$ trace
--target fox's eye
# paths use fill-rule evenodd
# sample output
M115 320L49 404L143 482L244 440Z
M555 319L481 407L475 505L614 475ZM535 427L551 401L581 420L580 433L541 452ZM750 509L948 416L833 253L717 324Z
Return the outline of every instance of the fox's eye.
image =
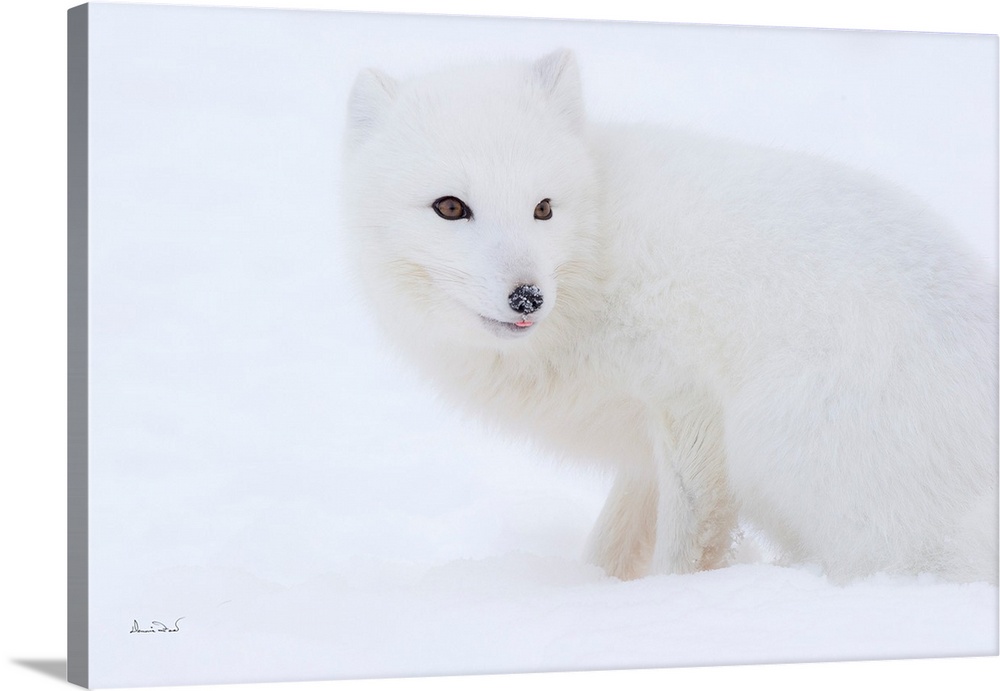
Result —
M431 206L441 218L448 220L456 220L472 218L472 210L461 200L452 196L447 196L436 199Z
M551 200L547 198L537 204L534 210L534 218L540 220L549 220L552 216Z

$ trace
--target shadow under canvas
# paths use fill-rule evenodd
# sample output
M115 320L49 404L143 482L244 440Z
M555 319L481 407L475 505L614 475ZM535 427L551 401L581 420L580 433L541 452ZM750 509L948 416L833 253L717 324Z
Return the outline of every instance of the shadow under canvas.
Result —
M12 662L40 673L64 681L66 680L67 666L67 661L64 659L14 659Z

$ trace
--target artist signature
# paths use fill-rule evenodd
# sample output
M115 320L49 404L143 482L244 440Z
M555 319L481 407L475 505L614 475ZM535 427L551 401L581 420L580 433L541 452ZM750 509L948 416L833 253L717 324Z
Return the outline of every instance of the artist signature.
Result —
M141 628L137 620L133 620L132 628L129 633L142 633L146 634L151 633L172 633L179 632L179 621L186 617L181 617L175 621L173 626L171 627L159 621L152 621L150 628Z

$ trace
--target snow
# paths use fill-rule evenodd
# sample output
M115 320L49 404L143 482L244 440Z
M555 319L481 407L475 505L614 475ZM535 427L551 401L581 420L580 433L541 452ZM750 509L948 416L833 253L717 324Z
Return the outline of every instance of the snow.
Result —
M92 4L91 8L91 447L91 681L96 687L171 684L997 654L998 591L992 586L881 576L839 587L809 565L775 565L766 546L750 536L735 567L699 574L616 582L579 558L610 478L541 454L525 441L496 435L438 402L433 391L385 349L370 320L338 235L339 142L346 96L357 70L372 65L402 76L473 58L535 57L562 45L578 51L590 108L597 119L667 121L745 140L822 154L877 172L912 189L959 229L986 260L996 267L995 38L498 20ZM145 629L155 620L178 628L177 633L129 634L134 620Z

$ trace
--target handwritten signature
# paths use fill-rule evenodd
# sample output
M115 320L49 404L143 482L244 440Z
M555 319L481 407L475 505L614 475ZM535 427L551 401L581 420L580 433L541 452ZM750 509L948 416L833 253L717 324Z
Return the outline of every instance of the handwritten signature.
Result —
M133 620L132 628L129 633L141 633L145 634L152 633L172 633L179 632L179 621L186 617L181 617L175 621L173 627L168 626L160 621L151 621L151 628L141 628L139 625L137 620Z

